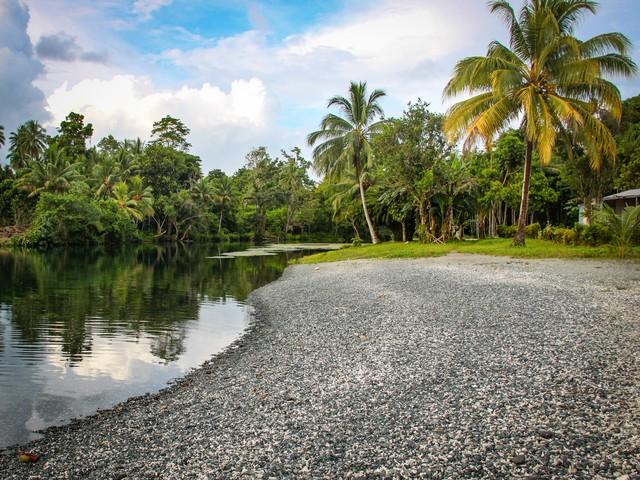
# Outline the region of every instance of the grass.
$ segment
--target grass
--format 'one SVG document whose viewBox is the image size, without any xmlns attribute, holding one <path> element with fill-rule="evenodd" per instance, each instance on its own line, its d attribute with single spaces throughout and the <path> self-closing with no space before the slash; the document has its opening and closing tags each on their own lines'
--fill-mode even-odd
<svg viewBox="0 0 640 480">
<path fill-rule="evenodd" d="M 515 247 L 511 245 L 511 239 L 490 239 L 475 241 L 453 241 L 443 245 L 435 244 L 388 242 L 375 245 L 365 245 L 358 247 L 348 247 L 338 250 L 319 253 L 300 258 L 294 263 L 308 264 L 360 259 L 379 259 L 431 257 L 444 255 L 453 252 L 505 256 L 520 258 L 616 258 L 614 250 L 610 247 L 569 246 L 549 241 L 541 240 L 527 239 L 525 247 Z M 640 258 L 640 247 L 635 247 L 632 254 L 634 258 Z"/>
</svg>

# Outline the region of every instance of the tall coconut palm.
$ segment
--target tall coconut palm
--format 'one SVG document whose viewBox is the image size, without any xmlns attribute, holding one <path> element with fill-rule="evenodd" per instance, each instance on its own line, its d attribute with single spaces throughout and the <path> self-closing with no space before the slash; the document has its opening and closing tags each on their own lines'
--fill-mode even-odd
<svg viewBox="0 0 640 480">
<path fill-rule="evenodd" d="M 355 172 L 359 185 L 361 203 L 370 234 L 373 243 L 380 243 L 367 206 L 365 186 L 362 177 L 365 170 L 373 165 L 374 158 L 371 143 L 372 137 L 381 131 L 386 121 L 375 119 L 384 115 L 378 100 L 385 95 L 384 91 L 376 89 L 367 97 L 366 82 L 358 83 L 352 82 L 349 89 L 349 98 L 334 96 L 328 101 L 328 109 L 335 106 L 342 113 L 342 117 L 332 113 L 328 114 L 322 119 L 319 130 L 308 135 L 308 142 L 311 147 L 319 141 L 324 140 L 313 149 L 314 168 L 320 173 L 338 179 L 351 169 Z"/>
<path fill-rule="evenodd" d="M 15 169 L 24 168 L 29 160 L 37 160 L 45 150 L 47 146 L 48 137 L 44 128 L 36 120 L 31 120 L 18 127 L 17 131 L 12 133 L 10 136 L 9 157 L 12 165 Z"/>
<path fill-rule="evenodd" d="M 60 193 L 68 191 L 71 187 L 73 183 L 81 177 L 77 170 L 77 164 L 71 162 L 66 156 L 63 148 L 59 148 L 53 144 L 44 154 L 42 160 L 29 160 L 26 166 L 21 172 L 21 176 L 18 185 L 29 192 L 29 197 L 32 197 L 44 191 L 49 192 Z"/>
<path fill-rule="evenodd" d="M 460 61 L 444 91 L 444 98 L 450 98 L 466 92 L 474 96 L 456 104 L 448 111 L 444 126 L 449 138 L 456 139 L 463 134 L 466 149 L 480 140 L 488 144 L 502 131 L 518 120 L 526 140 L 524 171 L 517 233 L 514 239 L 514 245 L 524 245 L 529 185 L 533 152 L 537 151 L 541 164 L 549 163 L 558 137 L 572 142 L 579 141 L 588 152 L 594 168 L 598 168 L 602 160 L 615 160 L 616 148 L 614 138 L 601 119 L 601 111 L 605 111 L 617 122 L 621 116 L 620 91 L 606 77 L 613 75 L 628 77 L 636 74 L 636 66 L 629 56 L 631 44 L 621 33 L 605 33 L 582 42 L 574 36 L 576 25 L 585 13 L 596 13 L 598 2 L 587 0 L 527 0 L 517 15 L 507 0 L 489 2 L 491 12 L 500 15 L 507 25 L 510 35 L 510 48 L 497 41 L 490 43 L 486 56 L 469 57 Z"/>
<path fill-rule="evenodd" d="M 4 126 L 0 125 L 0 148 L 4 146 L 5 145 L 5 141 Z"/>
</svg>

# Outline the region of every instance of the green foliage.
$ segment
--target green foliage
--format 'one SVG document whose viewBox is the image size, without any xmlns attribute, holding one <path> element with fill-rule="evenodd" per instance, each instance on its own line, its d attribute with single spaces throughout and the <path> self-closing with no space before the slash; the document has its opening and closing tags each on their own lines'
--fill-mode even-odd
<svg viewBox="0 0 640 480">
<path fill-rule="evenodd" d="M 611 235 L 607 228 L 597 223 L 596 223 L 585 226 L 580 226 L 576 225 L 576 229 L 580 238 L 581 242 L 589 246 L 597 246 L 606 244 L 611 241 Z"/>
<path fill-rule="evenodd" d="M 103 138 L 98 142 L 97 147 L 100 152 L 110 155 L 114 155 L 124 147 L 123 143 L 118 141 L 113 135 L 109 134 L 109 135 Z"/>
<path fill-rule="evenodd" d="M 43 152 L 31 156 L 21 168 L 5 168 L 0 175 L 0 226 L 31 226 L 29 242 L 46 244 L 124 242 L 140 239 L 163 241 L 225 238 L 347 241 L 364 237 L 369 227 L 363 207 L 362 195 L 379 238 L 409 239 L 416 237 L 427 242 L 474 236 L 513 236 L 520 199 L 526 134 L 521 130 L 506 130 L 489 150 L 474 150 L 461 157 L 444 136 L 442 115 L 431 112 L 428 104 L 420 100 L 409 104 L 402 117 L 368 124 L 367 146 L 356 159 L 350 146 L 341 151 L 347 156 L 332 157 L 327 153 L 315 158 L 315 165 L 326 174 L 317 184 L 309 176 L 310 164 L 296 147 L 273 158 L 263 146 L 247 154 L 245 165 L 230 176 L 217 169 L 202 177 L 199 158 L 157 140 L 147 146 L 140 139 L 121 142 L 109 135 L 75 159 L 60 144 L 62 136 L 81 138 L 85 119 L 73 114 L 68 117 L 63 130 Z M 620 168 L 604 163 L 598 171 L 593 171 L 587 151 L 579 144 L 570 150 L 560 144 L 554 148 L 551 164 L 543 166 L 534 154 L 529 191 L 529 213 L 525 233 L 527 238 L 545 237 L 559 244 L 600 246 L 614 241 L 609 228 L 593 221 L 591 226 L 566 227 L 575 223 L 579 203 L 591 204 L 612 191 L 613 185 L 635 187 L 638 128 L 635 101 L 631 99 L 625 103 L 623 127 L 617 134 Z M 331 101 L 348 117 L 345 109 L 372 99 L 355 95 L 364 92 L 357 83 L 349 98 L 336 97 Z M 46 192 L 77 200 L 64 205 L 45 202 L 34 218 L 35 206 Z M 336 138 L 352 141 L 349 131 L 331 132 L 318 133 L 327 148 L 337 145 Z M 72 219 L 68 229 L 44 214 L 49 207 Z M 330 114 L 326 127 L 344 125 Z M 76 228 L 80 218 L 85 218 L 86 230 Z M 557 225 L 541 231 L 540 223 Z M 37 122 L 27 122 L 31 129 L 37 131 Z M 99 211 L 97 224 L 94 220 L 95 209 Z"/>
<path fill-rule="evenodd" d="M 71 161 L 64 149 L 55 144 L 46 151 L 43 160 L 29 160 L 25 168 L 20 171 L 19 186 L 29 192 L 29 196 L 33 197 L 43 192 L 61 193 L 69 191 L 75 182 L 80 181 L 81 177 L 78 171 L 78 164 Z"/>
<path fill-rule="evenodd" d="M 97 201 L 88 199 L 83 196 L 71 193 L 60 194 L 48 193 L 41 193 L 35 211 L 33 221 L 29 229 L 23 237 L 18 239 L 14 242 L 22 246 L 44 248 L 56 245 L 88 245 L 106 243 L 120 243 L 134 241 L 139 239 L 139 233 L 135 225 L 123 210 L 118 206 L 116 201 L 111 199 Z"/>
<path fill-rule="evenodd" d="M 8 157 L 13 168 L 17 169 L 25 167 L 29 161 L 38 160 L 46 148 L 48 139 L 46 132 L 42 126 L 36 121 L 31 120 L 18 127 L 17 131 L 10 135 L 10 144 Z"/>
<path fill-rule="evenodd" d="M 115 199 L 105 199 L 97 202 L 100 212 L 100 236 L 99 243 L 105 243 L 116 244 L 127 243 L 137 241 L 141 238 L 141 233 L 138 229 L 135 222 L 133 222 L 131 216 L 125 211 L 121 207 Z"/>
<path fill-rule="evenodd" d="M 605 204 L 596 213 L 594 217 L 595 222 L 605 228 L 609 233 L 611 237 L 611 242 L 616 250 L 618 256 L 622 258 L 627 256 L 640 229 L 640 206 L 636 207 L 626 207 L 621 214 L 617 215 L 612 208 Z"/>
<path fill-rule="evenodd" d="M 101 233 L 103 229 L 101 222 L 102 217 L 100 209 L 95 202 L 88 202 L 85 198 L 72 194 L 57 194 L 45 192 L 41 194 L 35 210 L 33 223 L 20 242 L 23 246 L 32 247 L 44 247 L 56 245 L 85 244 L 94 244 L 99 243 Z"/>
<path fill-rule="evenodd" d="M 509 226 L 505 225 L 499 225 L 497 228 L 497 232 L 499 237 L 504 238 L 512 238 L 515 234 L 518 228 L 514 225 Z"/>
<path fill-rule="evenodd" d="M 508 1 L 496 0 L 489 3 L 491 12 L 501 17 L 509 31 L 509 47 L 496 41 L 490 43 L 485 56 L 468 57 L 458 62 L 453 75 L 443 91 L 448 99 L 467 93 L 472 97 L 458 102 L 448 110 L 444 128 L 452 141 L 464 137 L 465 150 L 469 150 L 479 142 L 490 145 L 498 135 L 520 118 L 526 146 L 518 233 L 513 243 L 524 245 L 524 229 L 528 216 L 527 205 L 532 156 L 534 150 L 541 165 L 551 163 L 556 144 L 560 141 L 582 145 L 591 166 L 596 170 L 607 160 L 616 160 L 616 146 L 613 135 L 603 120 L 606 116 L 618 124 L 622 110 L 619 90 L 606 78 L 610 75 L 634 77 L 638 70 L 630 55 L 632 43 L 621 33 L 605 33 L 582 42 L 574 36 L 577 23 L 585 13 L 596 13 L 596 2 L 541 1 L 527 0 L 517 14 Z"/>
<path fill-rule="evenodd" d="M 539 238 L 567 245 L 585 245 L 593 247 L 599 246 L 607 244 L 611 241 L 611 235 L 608 229 L 598 224 L 584 225 L 578 224 L 572 228 L 548 226 L 540 231 Z"/>
<path fill-rule="evenodd" d="M 186 189 L 201 176 L 200 158 L 159 144 L 153 144 L 145 149 L 139 160 L 139 174 L 143 178 L 145 186 L 150 186 L 156 196 L 168 196 L 181 189 Z"/>
<path fill-rule="evenodd" d="M 375 121 L 377 117 L 382 117 L 384 113 L 378 101 L 387 94 L 381 90 L 375 90 L 368 95 L 366 82 L 350 82 L 349 97 L 335 96 L 328 101 L 328 108 L 336 107 L 343 116 L 330 113 L 321 120 L 320 129 L 307 135 L 308 144 L 315 147 L 313 151 L 314 165 L 316 171 L 336 181 L 340 181 L 346 176 L 354 175 L 359 185 L 362 207 L 373 244 L 377 243 L 378 239 L 375 227 L 368 210 L 363 179 L 364 172 L 373 168 L 374 160 L 372 145 L 372 138 L 383 130 L 386 120 Z"/>
<path fill-rule="evenodd" d="M 64 149 L 67 155 L 74 161 L 78 160 L 85 156 L 87 151 L 86 146 L 86 142 L 93 136 L 93 127 L 91 123 L 85 125 L 84 120 L 84 116 L 75 112 L 71 112 L 60 125 L 58 129 L 59 134 L 51 140 L 61 149 Z"/>
<path fill-rule="evenodd" d="M 160 120 L 154 123 L 151 133 L 152 135 L 152 144 L 159 145 L 166 148 L 180 151 L 187 152 L 191 146 L 186 139 L 191 130 L 180 120 L 167 115 Z"/>
<path fill-rule="evenodd" d="M 531 224 L 526 227 L 525 231 L 527 238 L 532 238 L 534 239 L 539 237 L 541 230 L 541 226 L 538 222 Z"/>
<path fill-rule="evenodd" d="M 358 248 L 347 247 L 339 250 L 319 253 L 301 258 L 296 263 L 308 264 L 365 259 L 417 258 L 442 256 L 452 252 L 467 253 L 524 258 L 612 258 L 611 250 L 604 247 L 570 246 L 538 239 L 529 240 L 526 247 L 513 247 L 510 239 L 492 239 L 475 241 L 453 241 L 443 244 L 424 243 L 414 242 L 407 244 L 399 242 L 387 242 L 376 245 L 363 245 Z M 636 249 L 635 254 L 640 256 L 640 249 Z"/>
<path fill-rule="evenodd" d="M 0 170 L 0 226 L 22 226 L 28 224 L 31 218 L 36 203 L 34 199 L 28 198 L 27 192 L 19 188 L 16 181 L 12 175 L 1 173 L 9 170 Z"/>
</svg>

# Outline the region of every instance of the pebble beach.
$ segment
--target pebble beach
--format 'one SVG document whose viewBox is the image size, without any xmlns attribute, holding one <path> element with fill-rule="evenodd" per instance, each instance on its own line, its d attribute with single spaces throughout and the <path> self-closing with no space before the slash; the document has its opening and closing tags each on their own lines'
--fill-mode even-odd
<svg viewBox="0 0 640 480">
<path fill-rule="evenodd" d="M 594 478 L 626 480 L 640 479 L 640 264 L 615 261 L 524 260 L 455 254 L 431 259 L 358 261 L 329 264 L 289 266 L 280 279 L 251 293 L 254 318 L 245 335 L 225 351 L 159 393 L 138 397 L 65 426 L 46 429 L 44 438 L 22 447 L 41 456 L 35 463 L 19 463 L 14 446 L 0 452 L 0 479 L 113 479 L 332 478 L 516 478 L 539 479 Z"/>
</svg>

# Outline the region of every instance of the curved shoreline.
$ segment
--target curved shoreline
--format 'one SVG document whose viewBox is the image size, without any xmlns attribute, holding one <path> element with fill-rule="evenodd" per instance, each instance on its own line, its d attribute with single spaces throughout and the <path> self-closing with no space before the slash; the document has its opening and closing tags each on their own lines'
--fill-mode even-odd
<svg viewBox="0 0 640 480">
<path fill-rule="evenodd" d="M 27 445 L 44 456 L 35 464 L 18 464 L 12 446 L 0 453 L 1 478 L 62 478 L 169 478 L 373 476 L 537 476 L 546 477 L 600 475 L 607 479 L 640 471 L 639 408 L 631 402 L 638 391 L 640 320 L 632 316 L 640 309 L 640 267 L 617 262 L 533 261 L 455 255 L 436 259 L 368 261 L 290 267 L 275 281 L 253 292 L 248 300 L 255 310 L 246 332 L 227 348 L 159 393 L 140 396 L 61 427 L 48 427 L 45 437 Z"/>
</svg>

